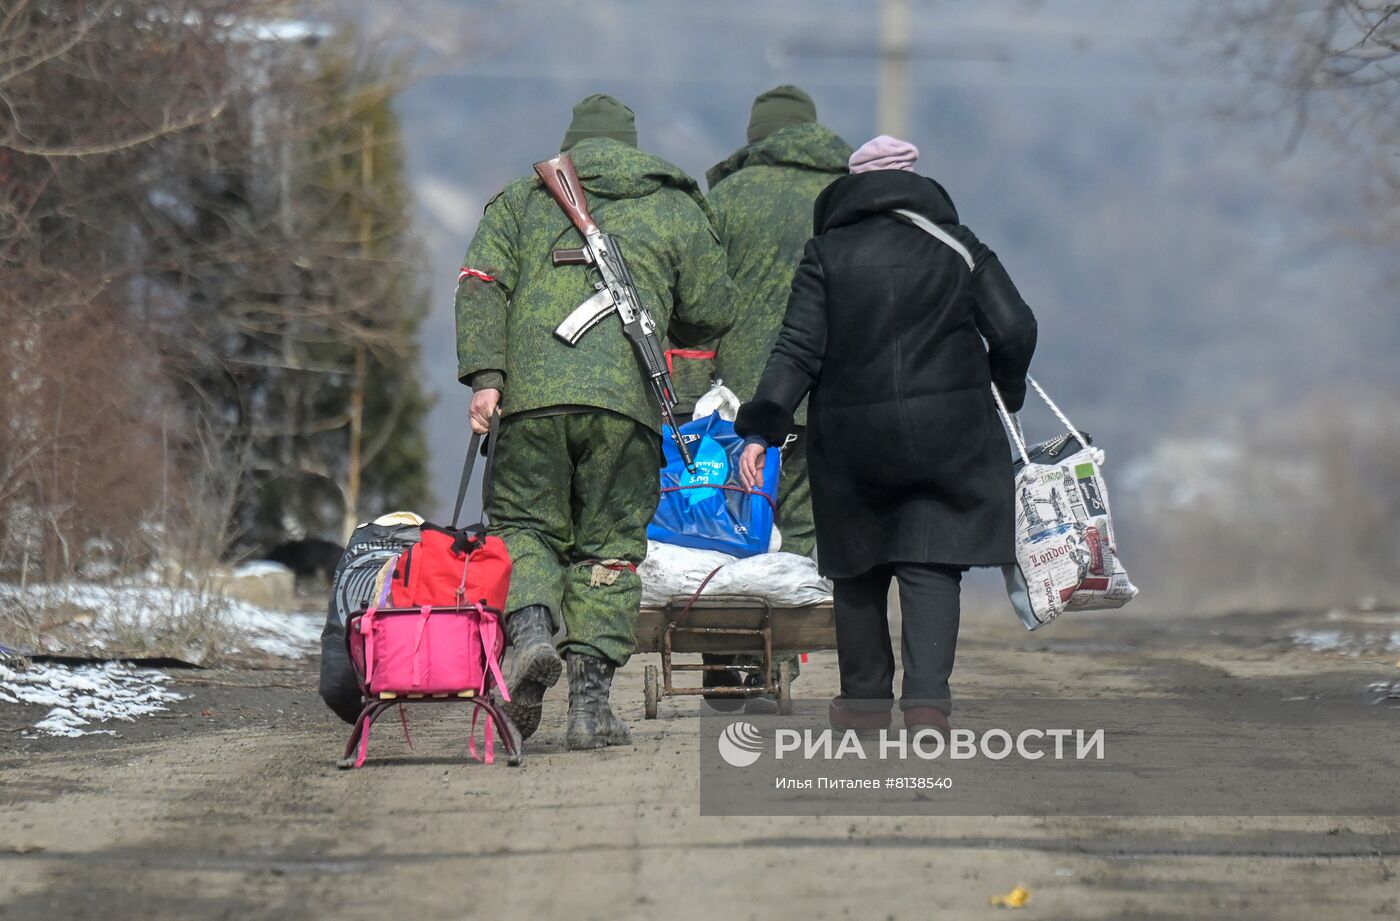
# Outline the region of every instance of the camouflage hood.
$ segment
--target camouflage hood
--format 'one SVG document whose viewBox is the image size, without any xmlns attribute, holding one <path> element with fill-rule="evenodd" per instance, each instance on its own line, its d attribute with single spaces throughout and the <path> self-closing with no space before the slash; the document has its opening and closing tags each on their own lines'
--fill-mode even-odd
<svg viewBox="0 0 1400 921">
<path fill-rule="evenodd" d="M 845 173 L 853 148 L 831 130 L 817 123 L 806 123 L 784 128 L 759 141 L 741 148 L 725 160 L 708 170 L 706 176 L 709 188 L 713 189 L 720 181 L 746 167 L 755 165 L 784 166 L 838 174 Z"/>
<path fill-rule="evenodd" d="M 586 192 L 612 199 L 629 199 L 642 198 L 669 186 L 686 193 L 704 212 L 713 224 L 713 216 L 697 182 L 683 171 L 658 156 L 609 138 L 594 137 L 580 141 L 569 151 Z"/>
</svg>

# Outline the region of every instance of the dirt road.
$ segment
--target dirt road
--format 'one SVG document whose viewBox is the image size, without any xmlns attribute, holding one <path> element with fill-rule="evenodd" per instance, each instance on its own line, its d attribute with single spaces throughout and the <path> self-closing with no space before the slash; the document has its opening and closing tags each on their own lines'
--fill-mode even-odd
<svg viewBox="0 0 1400 921">
<path fill-rule="evenodd" d="M 31 740 L 0 733 L 0 919 L 320 918 L 351 919 L 570 918 L 756 919 L 817 918 L 1355 919 L 1400 917 L 1400 819 L 1306 818 L 1127 819 L 1117 818 L 708 818 L 698 815 L 695 705 L 664 700 L 659 721 L 641 720 L 641 660 L 620 675 L 621 707 L 634 726 L 635 746 L 589 754 L 563 750 L 563 693 L 556 694 L 522 768 L 475 766 L 462 753 L 460 716 L 415 716 L 415 751 L 408 752 L 392 720 L 378 729 L 370 767 L 341 773 L 332 764 L 346 733 L 314 695 L 314 664 L 279 670 L 186 672 L 177 677 L 186 698 L 172 712 L 120 727 L 123 737 Z M 1301 629 L 1337 626 L 1302 616 L 1197 618 L 1156 625 L 1126 615 L 1082 617 L 1027 636 L 1004 615 L 966 620 L 955 687 L 964 696 L 1005 694 L 1134 696 L 1271 691 L 1283 695 L 1318 695 L 1370 705 L 1369 683 L 1400 678 L 1393 651 L 1299 649 L 1289 637 Z M 833 658 L 816 656 L 801 681 L 804 696 L 830 695 L 837 686 Z M 988 900 L 1019 885 L 1029 888 L 1032 902 L 1020 912 L 993 909 Z"/>
</svg>

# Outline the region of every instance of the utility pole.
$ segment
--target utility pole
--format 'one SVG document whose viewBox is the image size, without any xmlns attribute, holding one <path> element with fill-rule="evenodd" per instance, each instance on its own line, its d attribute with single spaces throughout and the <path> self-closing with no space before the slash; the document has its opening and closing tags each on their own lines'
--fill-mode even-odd
<svg viewBox="0 0 1400 921">
<path fill-rule="evenodd" d="M 367 372 L 366 350 L 363 342 L 358 342 L 355 351 L 355 364 L 350 405 L 348 466 L 343 531 L 343 538 L 348 541 L 358 522 L 358 511 L 361 483 L 364 396 Z M 371 126 L 367 121 L 362 127 L 361 191 L 360 212 L 360 236 L 361 256 L 368 265 L 372 231 L 370 201 L 373 178 L 373 151 L 374 139 Z"/>
<path fill-rule="evenodd" d="M 912 29 L 910 0 L 881 0 L 879 45 L 878 52 L 879 71 L 877 105 L 877 132 L 907 139 L 908 129 L 908 70 Z"/>
<path fill-rule="evenodd" d="M 945 64 L 957 62 L 1008 63 L 1011 56 L 1002 48 L 992 44 L 973 44 L 955 37 L 940 41 L 919 41 L 921 23 L 916 17 L 913 0 L 880 0 L 876 43 L 872 49 L 862 41 L 853 44 L 843 39 L 800 42 L 788 49 L 794 56 L 863 60 L 873 59 L 877 70 L 876 132 L 908 140 L 912 129 L 910 90 L 912 82 L 911 66 L 915 61 L 929 61 Z"/>
</svg>

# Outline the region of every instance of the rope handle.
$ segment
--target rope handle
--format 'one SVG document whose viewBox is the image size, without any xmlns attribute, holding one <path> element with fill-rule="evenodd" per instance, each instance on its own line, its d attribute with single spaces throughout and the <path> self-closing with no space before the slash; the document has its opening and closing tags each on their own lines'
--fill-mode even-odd
<svg viewBox="0 0 1400 921">
<path fill-rule="evenodd" d="M 773 497 L 761 490 L 728 484 L 701 484 L 680 485 L 663 487 L 659 490 L 662 494 L 695 489 L 714 489 L 735 492 L 742 494 L 760 496 L 765 499 L 772 509 L 775 515 L 777 514 L 777 504 Z"/>
<path fill-rule="evenodd" d="M 1051 410 L 1058 419 L 1079 441 L 1081 448 L 1090 448 L 1089 443 L 1082 433 L 1050 397 L 1037 381 L 1028 374 L 1026 380 Z"/>
<path fill-rule="evenodd" d="M 678 626 L 684 623 L 687 619 L 704 590 L 717 573 L 727 564 L 722 563 L 711 571 L 701 582 L 673 624 Z"/>
<path fill-rule="evenodd" d="M 1041 385 L 1028 374 L 1026 380 L 1057 418 L 1078 441 L 1082 449 L 1086 449 L 1092 452 L 1096 463 L 1103 464 L 1104 455 L 1101 449 L 1091 446 L 1084 435 L 1050 397 Z M 991 388 L 999 415 L 1023 461 L 1028 465 L 1032 464 L 1018 418 L 1008 412 L 997 387 L 994 383 Z"/>
<path fill-rule="evenodd" d="M 996 385 L 992 384 L 990 388 L 1001 420 L 1010 435 L 1017 450 L 1022 459 L 1028 467 L 1031 463 L 1028 452 L 1020 426 L 1013 416 L 1008 412 Z"/>
</svg>

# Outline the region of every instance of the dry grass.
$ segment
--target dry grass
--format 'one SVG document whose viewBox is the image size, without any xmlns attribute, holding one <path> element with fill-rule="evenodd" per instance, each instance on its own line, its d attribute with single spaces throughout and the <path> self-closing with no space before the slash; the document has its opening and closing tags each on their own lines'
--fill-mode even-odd
<svg viewBox="0 0 1400 921">
<path fill-rule="evenodd" d="M 147 656 L 171 656 L 199 664 L 214 664 L 227 656 L 234 647 L 235 633 L 226 616 L 229 601 L 221 595 L 206 591 L 193 593 L 170 593 L 168 604 L 163 610 L 142 612 L 134 615 L 127 612 L 113 611 L 110 616 L 111 644 L 125 654 Z"/>
<path fill-rule="evenodd" d="M 96 655 L 110 658 L 168 656 L 200 664 L 213 664 L 225 659 L 235 647 L 236 634 L 227 617 L 229 601 L 218 593 L 154 587 L 139 590 L 130 596 L 130 603 L 113 603 L 96 607 L 89 601 L 79 602 L 66 593 L 70 586 L 38 586 L 24 595 L 12 590 L 0 610 L 0 645 L 72 655 Z"/>
</svg>

